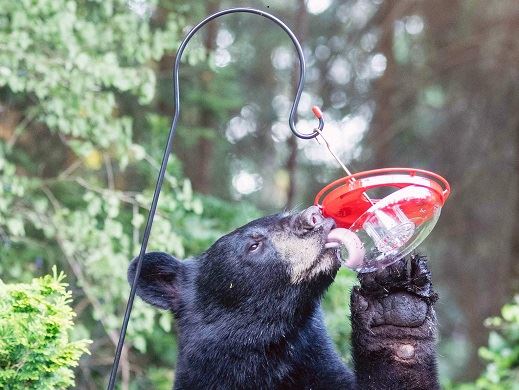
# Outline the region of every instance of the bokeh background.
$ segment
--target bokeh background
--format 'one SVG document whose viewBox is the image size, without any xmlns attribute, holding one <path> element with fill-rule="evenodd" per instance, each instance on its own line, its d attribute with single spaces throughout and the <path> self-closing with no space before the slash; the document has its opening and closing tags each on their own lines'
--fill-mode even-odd
<svg viewBox="0 0 519 390">
<path fill-rule="evenodd" d="M 94 340 L 76 370 L 77 389 L 94 389 L 105 386 L 129 289 L 126 280 L 126 265 L 136 255 L 173 110 L 171 70 L 177 46 L 188 29 L 210 12 L 233 6 L 252 6 L 275 14 L 292 28 L 304 47 L 308 76 L 299 108 L 298 129 L 309 132 L 316 124 L 310 110 L 313 104 L 322 107 L 326 119 L 325 134 L 351 171 L 396 166 L 416 167 L 436 171 L 450 180 L 453 190 L 435 230 L 420 249 L 429 256 L 436 289 L 442 297 L 437 305 L 440 332 L 439 359 L 443 386 L 469 381 L 468 388 L 514 388 L 519 358 L 519 315 L 516 303 L 505 307 L 504 320 L 487 321 L 518 293 L 519 269 L 519 7 L 517 1 L 449 0 L 305 0 L 239 1 L 115 0 L 93 1 L 40 0 L 3 0 L 0 9 L 0 275 L 3 282 L 18 282 L 49 273 L 53 264 L 67 273 L 77 315 L 73 337 Z M 181 70 L 182 113 L 177 137 L 148 250 L 164 250 L 182 258 L 199 253 L 221 235 L 255 217 L 278 211 L 309 206 L 320 187 L 344 174 L 322 145 L 292 137 L 287 122 L 297 74 L 296 59 L 292 43 L 281 29 L 263 17 L 233 14 L 210 24 L 189 44 Z M 120 389 L 169 389 L 173 380 L 176 350 L 174 321 L 168 313 L 156 311 L 137 299 L 121 364 Z M 340 353 L 349 361 L 348 295 L 356 275 L 344 269 L 324 300 L 328 325 Z M 483 375 L 491 380 L 508 374 L 509 386 L 470 382 Z"/>
</svg>

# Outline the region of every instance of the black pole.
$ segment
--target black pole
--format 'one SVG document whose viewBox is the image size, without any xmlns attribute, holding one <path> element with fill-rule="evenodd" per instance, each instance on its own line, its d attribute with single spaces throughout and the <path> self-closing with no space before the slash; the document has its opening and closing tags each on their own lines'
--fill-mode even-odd
<svg viewBox="0 0 519 390">
<path fill-rule="evenodd" d="M 113 390 L 117 374 L 121 354 L 136 292 L 137 281 L 140 275 L 143 257 L 146 250 L 166 170 L 180 113 L 179 82 L 179 68 L 182 55 L 190 39 L 207 23 L 223 15 L 235 13 L 249 13 L 262 16 L 276 23 L 288 34 L 296 49 L 299 61 L 299 68 L 300 74 L 296 92 L 289 117 L 289 126 L 294 135 L 302 139 L 314 139 L 324 127 L 322 116 L 318 117 L 319 123 L 317 128 L 310 133 L 300 133 L 296 128 L 295 123 L 297 115 L 297 110 L 305 79 L 305 65 L 303 52 L 301 46 L 296 37 L 286 24 L 271 14 L 253 8 L 232 8 L 212 14 L 197 24 L 186 36 L 181 43 L 177 52 L 173 70 L 173 86 L 175 110 L 160 168 L 143 236 L 134 277 L 126 307 L 111 372 L 107 390 Z"/>
</svg>

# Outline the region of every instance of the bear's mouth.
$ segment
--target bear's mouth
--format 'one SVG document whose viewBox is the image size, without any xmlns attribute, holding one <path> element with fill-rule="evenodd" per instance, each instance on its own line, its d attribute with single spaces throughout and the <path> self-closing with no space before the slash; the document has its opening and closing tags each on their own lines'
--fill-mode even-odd
<svg viewBox="0 0 519 390">
<path fill-rule="evenodd" d="M 292 251 L 298 255 L 292 257 L 292 263 L 290 272 L 292 281 L 296 283 L 313 280 L 317 275 L 331 275 L 339 269 L 341 265 L 338 248 L 330 248 L 327 244 L 327 238 L 332 230 L 336 228 L 335 220 L 329 218 L 323 218 L 320 222 L 311 229 L 303 234 L 297 233 L 299 239 Z"/>
<path fill-rule="evenodd" d="M 327 219 L 325 223 L 323 223 L 323 229 L 322 233 L 323 241 L 322 253 L 323 255 L 331 253 L 334 254 L 337 259 L 340 260 L 340 254 L 339 249 L 342 243 L 340 239 L 338 239 L 336 235 L 332 234 L 337 228 L 335 222 Z"/>
<path fill-rule="evenodd" d="M 323 239 L 322 250 L 321 254 L 316 260 L 315 264 L 317 264 L 324 260 L 325 257 L 330 256 L 333 258 L 333 265 L 340 266 L 340 259 L 341 261 L 340 252 L 340 247 L 342 243 L 335 236 L 332 232 L 335 230 L 337 230 L 335 222 L 331 219 L 326 219 L 323 223 L 322 235 Z"/>
<path fill-rule="evenodd" d="M 337 229 L 334 223 L 324 230 L 323 256 L 327 254 L 331 254 L 336 260 L 340 264 L 341 260 L 340 249 L 342 242 L 338 236 L 334 233 Z"/>
</svg>

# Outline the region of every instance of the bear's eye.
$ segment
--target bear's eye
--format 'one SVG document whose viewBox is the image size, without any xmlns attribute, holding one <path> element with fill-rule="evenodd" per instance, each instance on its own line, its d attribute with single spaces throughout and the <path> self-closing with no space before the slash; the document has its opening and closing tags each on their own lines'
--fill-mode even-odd
<svg viewBox="0 0 519 390">
<path fill-rule="evenodd" d="M 262 242 L 254 242 L 256 243 L 251 244 L 248 249 L 249 252 L 252 252 L 256 250 L 260 247 L 261 243 Z"/>
</svg>

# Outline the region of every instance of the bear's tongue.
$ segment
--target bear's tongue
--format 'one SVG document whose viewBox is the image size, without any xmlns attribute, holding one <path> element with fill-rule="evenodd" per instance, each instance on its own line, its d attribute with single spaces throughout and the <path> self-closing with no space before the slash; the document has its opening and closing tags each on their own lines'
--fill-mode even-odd
<svg viewBox="0 0 519 390">
<path fill-rule="evenodd" d="M 342 245 L 346 244 L 352 232 L 347 229 L 341 228 L 335 228 L 328 233 L 325 245 L 325 248 L 338 248 Z"/>
<path fill-rule="evenodd" d="M 344 255 L 342 249 L 337 252 L 339 259 L 343 265 L 355 269 L 362 265 L 365 252 L 364 246 L 358 236 L 350 230 L 343 228 L 335 228 L 328 233 L 325 245 L 325 248 L 335 248 L 339 249 L 342 245 L 346 249 L 347 255 Z"/>
</svg>

